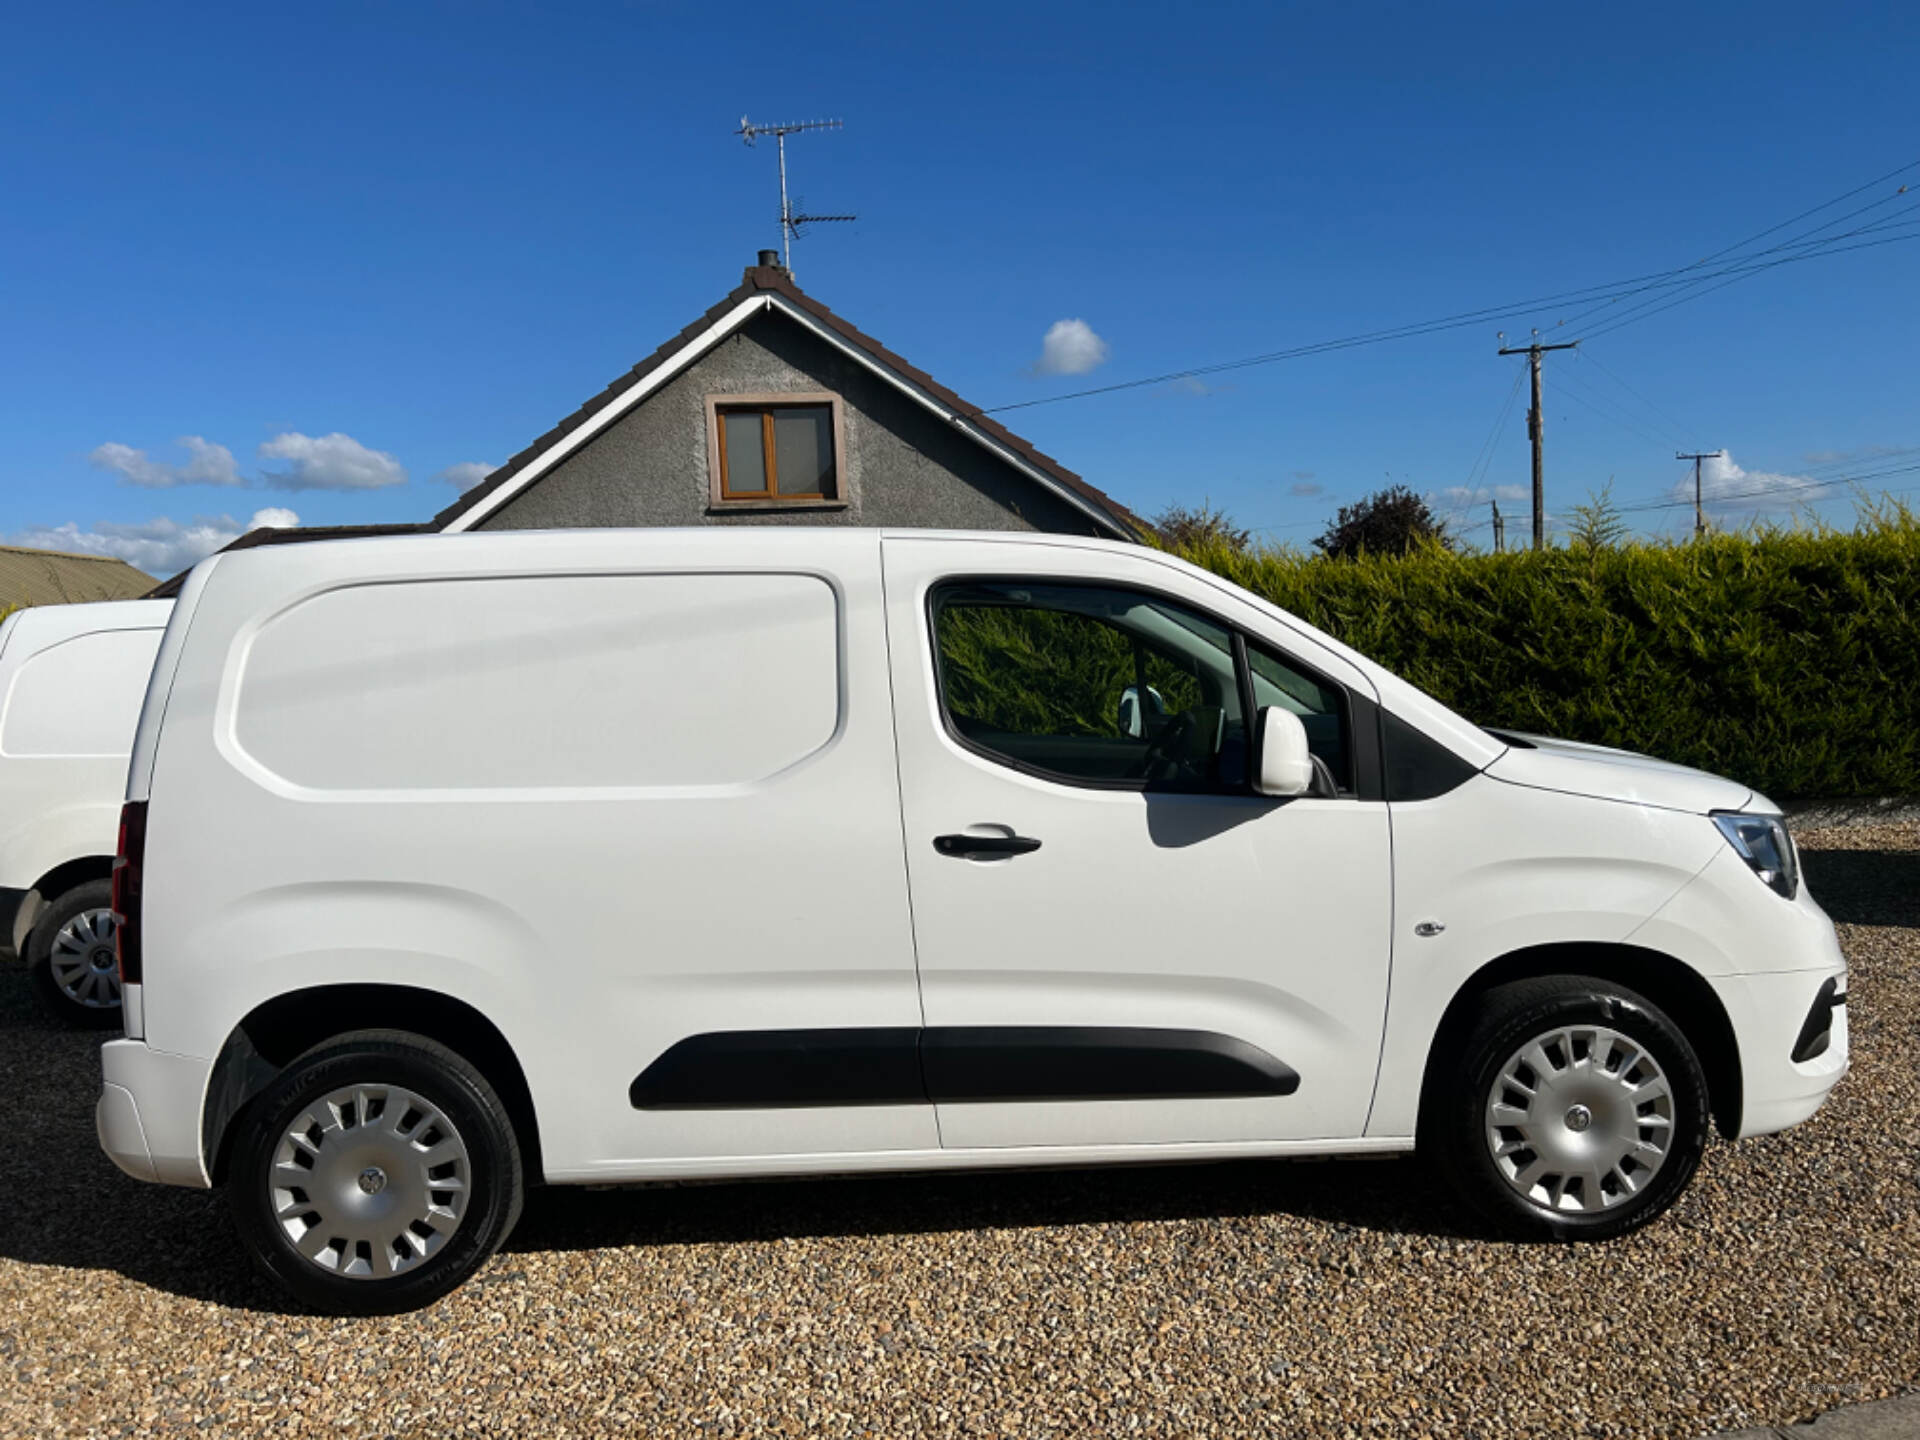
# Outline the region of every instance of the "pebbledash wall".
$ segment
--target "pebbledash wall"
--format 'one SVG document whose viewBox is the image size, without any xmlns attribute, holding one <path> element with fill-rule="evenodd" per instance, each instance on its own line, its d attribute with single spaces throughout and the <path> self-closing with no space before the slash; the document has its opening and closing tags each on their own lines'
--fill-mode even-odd
<svg viewBox="0 0 1920 1440">
<path fill-rule="evenodd" d="M 1087 535 L 1107 534 L 1083 511 L 1051 494 L 888 384 L 867 367 L 773 311 L 748 322 L 476 526 L 481 530 L 734 524 L 894 526 L 1041 531 Z M 831 391 L 843 400 L 845 505 L 827 509 L 721 512 L 711 504 L 706 402 L 710 396 Z"/>
</svg>

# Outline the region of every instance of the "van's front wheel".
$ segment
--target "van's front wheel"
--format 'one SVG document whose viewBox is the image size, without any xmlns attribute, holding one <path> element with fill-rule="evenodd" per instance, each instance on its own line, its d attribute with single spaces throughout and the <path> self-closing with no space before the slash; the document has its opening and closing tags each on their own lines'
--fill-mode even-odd
<svg viewBox="0 0 1920 1440">
<path fill-rule="evenodd" d="M 1682 1031 L 1648 999 L 1614 983 L 1586 977 L 1552 976 L 1510 983 L 1488 991 L 1454 1064 L 1440 1069 L 1421 1141 L 1467 1202 L 1504 1232 L 1531 1237 L 1598 1240 L 1625 1233 L 1655 1218 L 1677 1199 L 1697 1168 L 1710 1123 L 1705 1073 Z"/>
<path fill-rule="evenodd" d="M 495 1251 L 519 1214 L 523 1181 L 516 1137 L 504 1107 L 483 1076 L 453 1051 L 426 1038 L 398 1031 L 364 1031 L 333 1038 L 294 1061 L 249 1107 L 235 1142 L 227 1183 L 230 1205 L 242 1237 L 267 1273 L 310 1306 L 341 1315 L 391 1313 L 425 1306 L 457 1287 Z"/>
</svg>

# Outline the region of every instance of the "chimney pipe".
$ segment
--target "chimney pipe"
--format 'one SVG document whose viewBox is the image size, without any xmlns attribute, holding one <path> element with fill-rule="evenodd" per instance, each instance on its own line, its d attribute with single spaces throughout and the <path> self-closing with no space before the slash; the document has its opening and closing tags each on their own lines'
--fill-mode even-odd
<svg viewBox="0 0 1920 1440">
<path fill-rule="evenodd" d="M 772 249 L 763 249 L 758 252 L 758 267 L 779 269 L 779 251 Z"/>
</svg>

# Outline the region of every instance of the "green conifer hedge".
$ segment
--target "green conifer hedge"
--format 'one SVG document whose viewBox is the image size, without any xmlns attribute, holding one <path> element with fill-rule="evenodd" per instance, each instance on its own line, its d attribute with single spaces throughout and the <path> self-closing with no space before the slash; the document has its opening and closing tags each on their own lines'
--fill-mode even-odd
<svg viewBox="0 0 1920 1440">
<path fill-rule="evenodd" d="M 1403 558 L 1323 559 L 1283 550 L 1246 551 L 1215 542 L 1180 552 L 1348 643 L 1480 723 L 1630 749 L 1730 776 L 1778 800 L 1920 794 L 1920 520 L 1902 506 L 1869 509 L 1855 531 L 1770 531 L 1710 536 L 1695 543 L 1457 555 L 1435 547 Z"/>
</svg>

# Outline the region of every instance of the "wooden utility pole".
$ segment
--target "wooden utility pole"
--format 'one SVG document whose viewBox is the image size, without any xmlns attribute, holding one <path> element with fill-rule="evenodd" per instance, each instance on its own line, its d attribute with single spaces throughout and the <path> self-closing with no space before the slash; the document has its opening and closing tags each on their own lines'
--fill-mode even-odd
<svg viewBox="0 0 1920 1440">
<path fill-rule="evenodd" d="M 1499 510 L 1497 499 L 1493 499 L 1491 503 L 1492 507 L 1492 519 L 1494 547 L 1496 553 L 1504 552 L 1505 520 Z"/>
<path fill-rule="evenodd" d="M 1544 550 L 1544 468 L 1541 357 L 1546 352 L 1575 349 L 1579 342 L 1543 345 L 1536 340 L 1524 347 L 1501 347 L 1499 355 L 1527 354 L 1531 371 L 1531 406 L 1528 418 L 1532 452 L 1533 525 L 1533 549 Z"/>
<path fill-rule="evenodd" d="M 1701 469 L 1701 462 L 1707 458 L 1720 458 L 1725 451 L 1698 453 L 1684 453 L 1676 452 L 1676 458 L 1685 460 L 1690 459 L 1694 464 L 1696 523 L 1696 537 L 1703 535 L 1706 530 L 1703 507 Z"/>
</svg>

